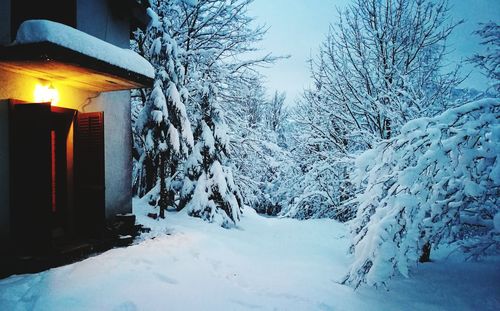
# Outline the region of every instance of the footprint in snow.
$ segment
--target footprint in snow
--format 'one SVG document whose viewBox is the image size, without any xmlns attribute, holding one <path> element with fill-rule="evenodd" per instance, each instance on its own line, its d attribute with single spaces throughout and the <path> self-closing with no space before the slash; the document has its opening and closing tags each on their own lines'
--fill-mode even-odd
<svg viewBox="0 0 500 311">
<path fill-rule="evenodd" d="M 214 271 L 215 270 L 219 270 L 220 266 L 221 266 L 221 262 L 217 260 L 212 259 L 208 259 L 208 260 L 211 265 Z"/>
<path fill-rule="evenodd" d="M 177 280 L 164 275 L 159 273 L 155 273 L 155 276 L 161 281 L 165 283 L 171 284 L 174 285 L 180 283 Z"/>
<path fill-rule="evenodd" d="M 191 251 L 191 254 L 194 258 L 199 259 L 200 257 L 200 253 L 197 251 Z"/>
</svg>

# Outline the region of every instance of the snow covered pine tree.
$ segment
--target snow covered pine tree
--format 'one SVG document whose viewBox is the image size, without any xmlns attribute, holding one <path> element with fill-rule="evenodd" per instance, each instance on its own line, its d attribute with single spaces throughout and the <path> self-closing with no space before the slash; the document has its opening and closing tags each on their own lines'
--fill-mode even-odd
<svg viewBox="0 0 500 311">
<path fill-rule="evenodd" d="M 225 165 L 229 140 L 227 133 L 227 127 L 223 121 L 222 113 L 217 107 L 214 99 L 216 92 L 213 84 L 207 84 L 203 89 L 201 96 L 201 119 L 195 131 L 197 141 L 192 152 L 185 165 L 185 180 L 181 194 L 180 209 L 185 208 L 188 214 L 208 221 L 217 223 L 223 227 L 228 228 L 236 225 L 240 218 L 242 201 L 240 193 L 234 182 L 231 169 Z"/>
<path fill-rule="evenodd" d="M 175 195 L 179 188 L 174 181 L 179 174 L 179 167 L 181 163 L 188 155 L 194 144 L 192 131 L 184 103 L 188 99 L 187 89 L 183 87 L 184 75 L 184 69 L 180 60 L 180 51 L 175 41 L 169 34 L 169 24 L 164 15 L 157 15 L 152 9 L 148 9 L 151 21 L 147 31 L 141 39 L 142 47 L 148 49 L 148 59 L 154 66 L 156 70 L 156 77 L 154 87 L 147 100 L 136 122 L 137 133 L 142 137 L 144 153 L 141 157 L 138 168 L 144 171 L 143 175 L 149 178 L 155 177 L 154 189 L 147 184 L 141 187 L 147 187 L 146 191 L 151 191 L 151 201 L 160 206 L 159 217 L 163 218 L 165 209 L 169 207 L 176 207 Z M 166 12 L 159 10 L 160 14 Z M 143 179 L 139 178 L 139 182 Z"/>
<path fill-rule="evenodd" d="M 249 81 L 256 77 L 254 68 L 260 65 L 272 63 L 277 58 L 268 54 L 257 57 L 255 43 L 260 41 L 265 33 L 266 26 L 253 27 L 252 18 L 248 16 L 248 9 L 253 0 L 196 0 L 151 0 L 148 13 L 151 17 L 151 24 L 146 34 L 137 31 L 134 43 L 136 50 L 157 66 L 158 78 L 162 83 L 156 93 L 164 92 L 167 109 L 154 108 L 154 101 L 150 100 L 142 105 L 149 105 L 153 108 L 145 108 L 144 112 L 148 117 L 142 119 L 146 129 L 161 125 L 163 134 L 159 132 L 157 137 L 165 144 L 165 161 L 154 151 L 164 146 L 157 142 L 152 131 L 148 139 L 148 131 L 141 127 L 141 131 L 136 129 L 137 155 L 140 163 L 135 164 L 134 182 L 140 185 L 134 187 L 139 195 L 145 195 L 144 187 L 148 189 L 155 205 L 160 203 L 164 205 L 165 200 L 160 200 L 160 193 L 170 201 L 172 190 L 177 191 L 175 203 L 180 202 L 178 208 L 193 207 L 189 203 L 189 195 L 183 196 L 182 200 L 178 202 L 179 186 L 184 190 L 194 185 L 200 176 L 193 176 L 203 171 L 208 174 L 210 169 L 204 167 L 187 169 L 185 165 L 204 164 L 213 162 L 193 161 L 185 164 L 182 145 L 181 153 L 176 155 L 179 162 L 176 174 L 170 166 L 170 158 L 166 150 L 173 150 L 168 144 L 173 136 L 169 136 L 168 130 L 172 123 L 182 139 L 183 129 L 178 126 L 169 107 L 169 81 L 174 83 L 180 95 L 181 102 L 185 105 L 189 119 L 193 125 L 197 124 L 197 139 L 202 137 L 201 114 L 206 114 L 203 110 L 203 85 L 211 85 L 213 90 L 217 89 L 217 96 L 210 95 L 210 106 L 224 111 L 225 117 L 221 117 L 220 113 L 213 113 L 220 119 L 204 122 L 212 130 L 225 128 L 225 124 L 229 125 L 227 132 L 236 133 L 241 126 L 236 118 L 229 123 L 224 122 L 231 119 L 240 106 L 236 105 L 232 90 L 239 90 Z M 235 185 L 230 168 L 236 167 L 235 174 L 239 173 L 237 165 L 231 164 L 228 155 L 232 146 L 227 141 L 223 148 L 215 147 L 216 153 L 223 150 L 224 154 L 212 155 L 221 166 L 221 170 L 227 181 L 229 192 L 234 194 L 236 200 L 230 200 L 224 189 L 220 191 L 221 197 L 232 202 L 237 201 L 238 208 L 234 209 L 235 204 L 218 204 L 213 213 L 219 215 L 224 207 L 227 219 L 219 221 L 224 225 L 237 222 L 242 202 L 241 196 Z M 190 215 L 203 217 L 208 220 L 215 220 L 205 214 L 190 211 Z M 155 117 L 165 119 L 164 124 L 155 124 L 155 119 L 150 115 L 154 110 Z M 165 171 L 165 184 L 157 182 L 159 173 Z M 165 170 L 154 170 L 162 163 L 168 163 Z M 184 178 L 184 172 L 197 172 L 189 178 Z M 233 133 L 230 139 L 232 143 L 238 141 Z M 168 42 L 172 42 L 172 53 L 167 52 L 170 48 Z M 214 133 L 216 142 L 221 137 Z M 188 182 L 184 187 L 181 180 Z M 216 123 L 212 129 L 211 121 Z M 178 64 L 179 59 L 183 70 Z"/>
</svg>

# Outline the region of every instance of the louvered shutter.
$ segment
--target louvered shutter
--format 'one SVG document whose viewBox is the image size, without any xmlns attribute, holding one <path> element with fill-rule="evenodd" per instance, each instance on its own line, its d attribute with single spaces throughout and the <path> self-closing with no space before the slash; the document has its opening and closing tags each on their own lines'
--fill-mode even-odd
<svg viewBox="0 0 500 311">
<path fill-rule="evenodd" d="M 93 112 L 91 113 L 78 113 L 75 134 L 75 176 L 76 198 L 76 222 L 78 232 L 84 235 L 88 235 L 95 236 L 100 234 L 104 228 L 105 214 L 105 186 L 104 163 L 104 117 L 103 112 Z"/>
</svg>

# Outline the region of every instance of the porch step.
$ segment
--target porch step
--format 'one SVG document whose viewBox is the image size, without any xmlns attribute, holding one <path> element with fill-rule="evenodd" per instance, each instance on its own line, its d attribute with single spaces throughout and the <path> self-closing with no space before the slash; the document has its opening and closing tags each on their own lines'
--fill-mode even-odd
<svg viewBox="0 0 500 311">
<path fill-rule="evenodd" d="M 124 224 L 125 226 L 129 227 L 133 227 L 135 224 L 136 220 L 136 216 L 133 214 L 116 214 L 115 217 L 115 222 L 120 222 Z"/>
<path fill-rule="evenodd" d="M 150 229 L 135 223 L 135 215 L 121 215 L 116 218 L 121 221 L 109 224 L 106 231 L 102 236 L 91 238 L 86 238 L 79 240 L 70 240 L 59 238 L 57 243 L 44 254 L 31 256 L 23 256 L 13 253 L 7 253 L 3 256 L 0 256 L 0 279 L 13 274 L 33 273 L 68 264 L 108 250 L 117 247 L 125 247 L 131 245 L 136 237 L 142 233 L 149 232 Z"/>
<path fill-rule="evenodd" d="M 117 240 L 116 242 L 117 246 L 122 246 L 120 247 L 131 245 L 134 239 L 134 237 L 130 235 L 120 235 Z"/>
<path fill-rule="evenodd" d="M 123 235 L 133 235 L 136 231 L 136 227 L 135 223 L 136 219 L 135 215 L 131 214 L 117 214 L 115 217 L 113 224 L 113 230 L 116 234 Z"/>
<path fill-rule="evenodd" d="M 83 256 L 88 253 L 92 250 L 92 245 L 87 243 L 81 243 L 83 244 L 70 245 L 59 250 L 58 253 L 64 256 L 73 257 L 78 257 Z"/>
<path fill-rule="evenodd" d="M 136 224 L 136 216 L 132 214 L 116 214 L 114 222 L 112 226 L 113 232 L 119 235 L 125 236 L 126 235 L 130 235 L 134 237 L 138 236 L 142 233 L 147 233 L 151 231 L 151 229 L 144 226 L 140 224 Z"/>
</svg>

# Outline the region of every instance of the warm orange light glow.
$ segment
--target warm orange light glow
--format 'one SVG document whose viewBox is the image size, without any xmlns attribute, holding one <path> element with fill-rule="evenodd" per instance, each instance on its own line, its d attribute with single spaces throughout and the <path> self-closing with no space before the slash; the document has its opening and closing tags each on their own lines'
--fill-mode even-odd
<svg viewBox="0 0 500 311">
<path fill-rule="evenodd" d="M 36 103 L 37 102 L 51 102 L 51 104 L 55 106 L 58 104 L 59 100 L 59 94 L 57 90 L 50 84 L 49 85 L 45 85 L 37 84 L 35 88 L 34 95 Z"/>
</svg>

